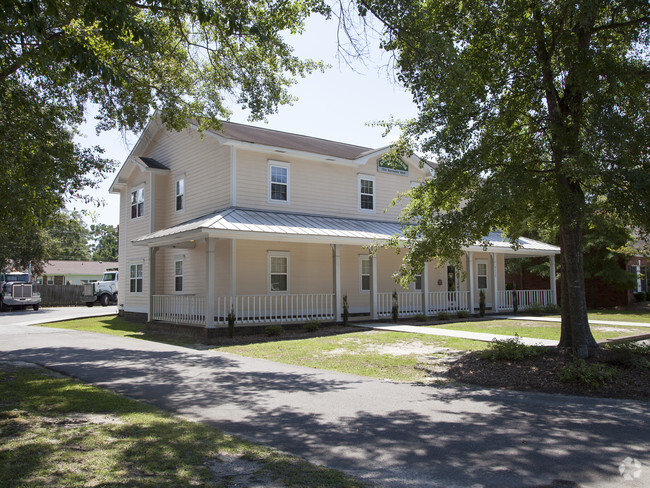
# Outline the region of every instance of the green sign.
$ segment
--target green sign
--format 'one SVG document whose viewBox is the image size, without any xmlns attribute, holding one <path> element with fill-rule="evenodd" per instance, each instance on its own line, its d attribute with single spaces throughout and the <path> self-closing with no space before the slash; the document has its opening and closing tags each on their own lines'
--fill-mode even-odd
<svg viewBox="0 0 650 488">
<path fill-rule="evenodd" d="M 408 175 L 408 165 L 403 161 L 399 158 L 395 157 L 379 157 L 377 163 L 377 170 L 381 172 L 400 175 Z"/>
</svg>

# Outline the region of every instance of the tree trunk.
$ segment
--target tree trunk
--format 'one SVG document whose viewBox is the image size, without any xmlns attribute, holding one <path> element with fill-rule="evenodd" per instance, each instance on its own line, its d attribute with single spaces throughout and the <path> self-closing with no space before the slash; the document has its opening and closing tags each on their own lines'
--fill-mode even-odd
<svg viewBox="0 0 650 488">
<path fill-rule="evenodd" d="M 560 343 L 561 347 L 570 347 L 574 356 L 582 359 L 589 357 L 598 346 L 589 328 L 584 282 L 582 232 L 582 205 L 584 201 L 584 196 L 579 185 L 560 176 L 559 183 L 567 191 L 560 202 L 560 241 L 562 261 L 562 331 Z"/>
</svg>

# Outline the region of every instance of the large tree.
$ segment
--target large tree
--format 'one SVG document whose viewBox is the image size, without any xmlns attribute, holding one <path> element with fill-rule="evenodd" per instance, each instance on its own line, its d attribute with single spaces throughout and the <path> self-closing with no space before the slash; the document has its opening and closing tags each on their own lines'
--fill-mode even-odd
<svg viewBox="0 0 650 488">
<path fill-rule="evenodd" d="M 92 257 L 93 261 L 118 261 L 119 227 L 101 223 L 91 225 L 90 230 L 92 237 L 95 242 L 92 246 Z"/>
<path fill-rule="evenodd" d="M 79 212 L 71 212 L 61 211 L 52 219 L 52 223 L 45 234 L 46 238 L 45 246 L 46 250 L 47 260 L 70 260 L 89 261 L 91 257 L 90 247 L 88 241 L 91 234 L 84 222 L 82 216 Z"/>
<path fill-rule="evenodd" d="M 42 259 L 43 253 L 30 244 L 30 235 L 48 226 L 66 199 L 77 196 L 111 166 L 98 149 L 85 150 L 74 143 L 75 130 L 84 119 L 88 105 L 97 107 L 97 129 L 141 130 L 156 109 L 169 128 L 183 129 L 189 116 L 200 120 L 205 128 L 230 115 L 229 108 L 235 103 L 249 110 L 251 118 L 260 119 L 291 100 L 288 89 L 295 79 L 321 67 L 317 62 L 295 58 L 281 33 L 301 31 L 305 19 L 313 12 L 327 12 L 321 0 L 1 0 L 0 9 L 0 188 L 3 200 L 0 233 L 0 261 Z"/>
<path fill-rule="evenodd" d="M 394 52 L 398 77 L 412 93 L 420 112 L 415 119 L 402 123 L 402 136 L 397 151 L 418 151 L 440 164 L 431 180 L 412 191 L 412 200 L 403 213 L 408 250 L 404 271 L 407 275 L 431 257 L 460 260 L 463 246 L 472 244 L 495 228 L 501 229 L 514 241 L 526 228 L 558 226 L 561 252 L 562 328 L 561 346 L 570 347 L 576 356 L 587 357 L 596 345 L 589 328 L 584 289 L 582 226 L 594 202 L 637 230 L 647 232 L 650 224 L 650 4 L 647 0 L 600 1 L 494 0 L 357 0 L 362 15 L 374 14 L 385 26 L 383 47 Z"/>
</svg>

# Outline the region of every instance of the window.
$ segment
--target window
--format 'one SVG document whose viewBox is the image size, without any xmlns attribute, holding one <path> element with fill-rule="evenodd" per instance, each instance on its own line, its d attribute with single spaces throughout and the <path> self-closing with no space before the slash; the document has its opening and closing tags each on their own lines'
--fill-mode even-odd
<svg viewBox="0 0 650 488">
<path fill-rule="evenodd" d="M 488 287 L 488 267 L 487 263 L 477 262 L 477 282 L 479 290 L 486 290 Z"/>
<path fill-rule="evenodd" d="M 269 254 L 269 259 L 268 263 L 269 269 L 269 292 L 289 292 L 289 253 L 285 252 L 273 252 Z"/>
<path fill-rule="evenodd" d="M 422 290 L 422 275 L 415 275 L 414 284 L 415 291 L 416 290 L 418 291 Z"/>
<path fill-rule="evenodd" d="M 370 291 L 370 279 L 371 265 L 369 256 L 360 256 L 360 292 L 366 292 Z"/>
<path fill-rule="evenodd" d="M 143 289 L 143 264 L 136 264 L 130 266 L 130 279 L 129 288 L 131 293 L 142 293 Z"/>
<path fill-rule="evenodd" d="M 183 292 L 183 272 L 184 262 L 181 258 L 180 260 L 175 260 L 174 265 L 174 292 Z"/>
<path fill-rule="evenodd" d="M 280 163 L 274 162 L 269 164 L 269 202 L 289 203 L 289 165 L 285 163 Z"/>
<path fill-rule="evenodd" d="M 375 192 L 374 183 L 374 179 L 371 177 L 360 176 L 359 181 L 359 210 L 366 211 L 375 212 L 375 203 L 374 198 Z"/>
<path fill-rule="evenodd" d="M 135 219 L 144 215 L 144 187 L 139 187 L 141 188 L 136 189 L 131 192 L 131 219 Z"/>
<path fill-rule="evenodd" d="M 184 208 L 184 198 L 185 194 L 184 187 L 184 178 L 179 178 L 175 183 L 175 211 L 178 212 L 182 211 Z"/>
</svg>

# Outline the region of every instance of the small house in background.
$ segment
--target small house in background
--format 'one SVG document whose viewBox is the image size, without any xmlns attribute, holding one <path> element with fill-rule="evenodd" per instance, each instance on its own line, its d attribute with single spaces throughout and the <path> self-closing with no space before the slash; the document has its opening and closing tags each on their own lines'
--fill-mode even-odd
<svg viewBox="0 0 650 488">
<path fill-rule="evenodd" d="M 43 274 L 37 278 L 38 282 L 44 285 L 80 285 L 101 280 L 104 272 L 109 268 L 118 268 L 118 262 L 86 261 L 51 260 L 45 264 Z"/>
</svg>

